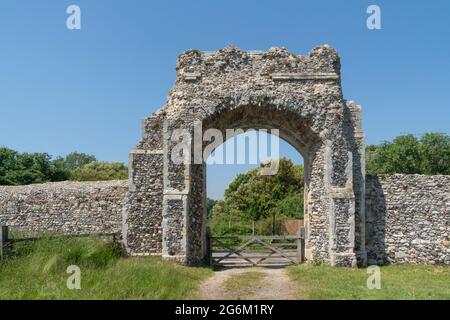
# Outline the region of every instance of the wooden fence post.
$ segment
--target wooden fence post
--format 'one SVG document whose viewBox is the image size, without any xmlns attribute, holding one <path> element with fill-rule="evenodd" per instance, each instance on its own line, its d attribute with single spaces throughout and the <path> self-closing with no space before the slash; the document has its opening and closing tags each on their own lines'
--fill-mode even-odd
<svg viewBox="0 0 450 320">
<path fill-rule="evenodd" d="M 297 256 L 298 262 L 299 264 L 304 262 L 305 248 L 305 231 L 304 227 L 300 227 L 298 234 L 298 237 L 296 241 L 297 243 Z"/>
<path fill-rule="evenodd" d="M 5 254 L 7 242 L 8 242 L 8 226 L 0 226 L 0 260 L 3 260 Z"/>
<path fill-rule="evenodd" d="M 212 246 L 211 231 L 209 227 L 207 227 L 206 230 L 206 260 L 209 265 L 212 265 Z"/>
</svg>

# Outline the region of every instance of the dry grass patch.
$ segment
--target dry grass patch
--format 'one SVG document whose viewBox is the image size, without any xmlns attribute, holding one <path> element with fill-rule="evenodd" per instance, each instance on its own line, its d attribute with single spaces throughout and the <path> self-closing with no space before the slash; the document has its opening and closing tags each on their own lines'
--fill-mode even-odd
<svg viewBox="0 0 450 320">
<path fill-rule="evenodd" d="M 266 276 L 264 273 L 256 271 L 249 271 L 244 273 L 236 274 L 231 276 L 225 281 L 225 285 L 226 289 L 232 292 L 236 299 L 247 299 L 254 294 L 254 293 L 261 285 L 263 281 Z"/>
</svg>

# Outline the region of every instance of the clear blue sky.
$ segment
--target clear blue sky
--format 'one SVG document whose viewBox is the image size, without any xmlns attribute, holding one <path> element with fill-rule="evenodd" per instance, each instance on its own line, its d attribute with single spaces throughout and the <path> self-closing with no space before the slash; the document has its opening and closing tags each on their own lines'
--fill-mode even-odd
<svg viewBox="0 0 450 320">
<path fill-rule="evenodd" d="M 21 151 L 47 152 L 53 155 L 64 155 L 74 150 L 94 154 L 99 160 L 127 162 L 127 153 L 139 139 L 141 120 L 163 105 L 174 80 L 176 59 L 179 53 L 188 49 L 215 50 L 230 44 L 249 50 L 266 50 L 273 46 L 283 46 L 298 54 L 305 54 L 316 45 L 326 43 L 335 47 L 341 56 L 344 97 L 362 104 L 364 111 L 364 127 L 368 143 L 377 143 L 405 132 L 419 134 L 428 131 L 449 132 L 450 124 L 450 1 L 366 1 L 362 0 L 328 1 L 162 1 L 132 0 L 128 1 L 100 0 L 45 1 L 4 0 L 0 5 L 0 144 Z M 230 180 L 242 167 L 214 167 L 208 171 L 208 191 L 211 196 L 219 197 Z M 66 7 L 71 4 L 80 5 L 82 13 L 82 30 L 66 29 Z M 368 4 L 378 4 L 382 11 L 382 30 L 367 30 L 366 25 Z M 299 161 L 299 156 L 289 147 L 282 144 L 282 153 Z"/>
</svg>

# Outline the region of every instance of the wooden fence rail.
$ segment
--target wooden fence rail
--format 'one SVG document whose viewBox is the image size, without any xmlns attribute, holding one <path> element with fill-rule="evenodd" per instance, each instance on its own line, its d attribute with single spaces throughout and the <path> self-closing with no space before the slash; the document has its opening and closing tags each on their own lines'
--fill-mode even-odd
<svg viewBox="0 0 450 320">
<path fill-rule="evenodd" d="M 98 233 L 76 234 L 49 234 L 34 236 L 30 237 L 30 236 L 25 237 L 23 236 L 18 237 L 10 234 L 9 231 L 9 226 L 0 226 L 0 260 L 3 260 L 7 254 L 8 250 L 12 247 L 14 243 L 29 241 L 34 241 L 42 239 L 54 239 L 72 237 L 72 238 L 93 237 L 112 237 L 112 241 L 115 242 L 119 241 L 121 237 L 120 233 Z"/>
</svg>

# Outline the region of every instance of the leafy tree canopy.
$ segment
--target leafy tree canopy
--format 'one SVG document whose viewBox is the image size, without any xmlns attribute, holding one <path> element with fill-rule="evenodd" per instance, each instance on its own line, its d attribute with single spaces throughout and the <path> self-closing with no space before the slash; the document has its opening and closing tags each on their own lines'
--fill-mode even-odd
<svg viewBox="0 0 450 320">
<path fill-rule="evenodd" d="M 73 152 L 64 157 L 58 157 L 55 161 L 54 159 L 54 163 L 59 165 L 62 169 L 67 170 L 72 170 L 83 166 L 89 163 L 97 161 L 96 157 L 95 156 L 77 152 Z"/>
<path fill-rule="evenodd" d="M 261 175 L 261 167 L 249 170 L 245 173 L 236 176 L 225 191 L 224 199 L 217 202 L 217 204 L 213 207 L 210 225 L 214 234 L 244 234 L 252 232 L 253 222 L 265 220 L 271 220 L 276 217 L 277 220 L 289 218 L 294 219 L 301 219 L 303 216 L 303 187 L 304 183 L 303 172 L 303 167 L 298 165 L 294 165 L 289 159 L 283 158 L 279 160 L 279 168 L 277 174 L 273 175 Z M 268 230 L 256 230 L 260 233 L 264 233 Z"/>
<path fill-rule="evenodd" d="M 212 216 L 212 211 L 213 207 L 217 204 L 218 201 L 213 199 L 207 198 L 206 201 L 207 216 L 209 220 Z"/>
<path fill-rule="evenodd" d="M 77 152 L 73 152 L 65 157 L 59 157 L 53 160 L 49 154 L 45 153 L 21 153 L 1 146 L 0 151 L 0 185 L 22 185 L 54 181 L 75 180 L 89 181 L 96 180 L 127 179 L 127 168 L 121 163 L 107 163 L 97 162 L 95 156 Z"/>
<path fill-rule="evenodd" d="M 70 172 L 70 179 L 76 181 L 89 181 L 112 180 L 122 180 L 128 178 L 128 171 L 124 164 L 119 162 L 111 163 L 103 162 L 99 162 L 95 161 L 97 162 L 92 162 L 77 168 L 76 168 Z"/>
<path fill-rule="evenodd" d="M 411 174 L 425 174 L 429 175 L 444 174 L 442 175 L 450 174 L 450 136 L 442 133 L 426 133 L 419 139 L 415 136 L 411 134 L 407 134 L 396 137 L 391 143 L 386 141 L 378 145 L 368 145 L 366 148 L 366 165 L 368 174 L 396 173 Z"/>
<path fill-rule="evenodd" d="M 40 183 L 49 181 L 54 177 L 58 176 L 58 169 L 52 165 L 51 158 L 47 153 L 19 153 L 10 149 L 2 147 L 0 150 L 0 185 L 20 185 L 34 183 Z"/>
</svg>

